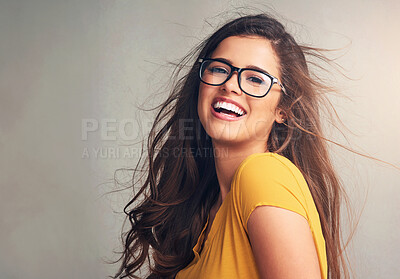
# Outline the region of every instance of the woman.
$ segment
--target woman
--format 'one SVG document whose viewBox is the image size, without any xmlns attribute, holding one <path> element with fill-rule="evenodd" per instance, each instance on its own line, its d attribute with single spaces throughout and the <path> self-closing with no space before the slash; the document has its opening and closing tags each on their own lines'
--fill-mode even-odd
<svg viewBox="0 0 400 279">
<path fill-rule="evenodd" d="M 151 131 L 148 143 L 148 168 L 147 177 L 139 191 L 125 208 L 131 224 L 131 230 L 126 234 L 121 268 L 115 277 L 133 277 L 148 258 L 151 273 L 150 278 L 341 278 L 341 268 L 346 276 L 339 234 L 339 209 L 342 191 L 328 155 L 326 141 L 322 136 L 319 118 L 320 94 L 325 88 L 310 77 L 304 53 L 313 49 L 300 47 L 279 22 L 266 14 L 238 18 L 224 25 L 200 45 L 189 73 L 179 79 L 167 101 L 161 106 Z M 180 71 L 186 65 L 189 56 L 182 61 Z"/>
</svg>

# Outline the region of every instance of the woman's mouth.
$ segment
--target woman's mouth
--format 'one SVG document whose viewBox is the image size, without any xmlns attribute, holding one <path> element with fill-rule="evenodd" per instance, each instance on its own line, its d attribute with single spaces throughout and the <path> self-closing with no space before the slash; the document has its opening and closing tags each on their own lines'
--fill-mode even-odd
<svg viewBox="0 0 400 279">
<path fill-rule="evenodd" d="M 213 115 L 221 119 L 226 120 L 238 120 L 244 116 L 245 114 L 246 116 L 246 111 L 241 107 L 240 107 L 234 103 L 234 101 L 228 99 L 222 98 L 217 98 L 212 104 L 211 108 Z"/>
</svg>

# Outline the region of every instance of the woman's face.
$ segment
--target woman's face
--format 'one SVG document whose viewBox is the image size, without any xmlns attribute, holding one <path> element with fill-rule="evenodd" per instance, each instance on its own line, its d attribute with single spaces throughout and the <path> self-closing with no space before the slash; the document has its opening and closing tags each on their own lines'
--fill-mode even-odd
<svg viewBox="0 0 400 279">
<path fill-rule="evenodd" d="M 226 146 L 249 143 L 253 145 L 258 144 L 263 147 L 266 152 L 266 145 L 274 120 L 282 124 L 282 117 L 281 110 L 276 108 L 280 100 L 281 89 L 279 85 L 274 84 L 268 94 L 262 98 L 258 98 L 247 95 L 240 90 L 238 82 L 237 72 L 234 72 L 230 79 L 220 86 L 213 86 L 200 82 L 198 104 L 198 112 L 200 120 L 206 132 L 212 139 L 214 143 L 220 143 Z M 220 58 L 225 60 L 235 67 L 244 68 L 251 68 L 255 66 L 262 69 L 280 80 L 279 61 L 270 43 L 267 39 L 258 36 L 246 37 L 233 36 L 225 39 L 221 42 L 212 54 L 210 58 Z M 241 116 L 224 114 L 224 112 L 214 108 L 217 102 L 222 102 L 220 101 L 233 104 L 241 109 L 245 113 Z"/>
</svg>

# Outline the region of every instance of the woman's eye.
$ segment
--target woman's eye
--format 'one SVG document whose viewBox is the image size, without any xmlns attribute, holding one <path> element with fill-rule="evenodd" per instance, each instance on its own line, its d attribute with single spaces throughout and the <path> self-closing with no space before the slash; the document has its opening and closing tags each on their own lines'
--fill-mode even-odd
<svg viewBox="0 0 400 279">
<path fill-rule="evenodd" d="M 220 74 L 228 74 L 228 71 L 226 69 L 219 67 L 210 67 L 209 70 L 211 73 Z"/>
<path fill-rule="evenodd" d="M 250 76 L 247 80 L 252 83 L 259 85 L 264 83 L 264 80 L 261 79 L 255 76 L 251 77 Z"/>
</svg>

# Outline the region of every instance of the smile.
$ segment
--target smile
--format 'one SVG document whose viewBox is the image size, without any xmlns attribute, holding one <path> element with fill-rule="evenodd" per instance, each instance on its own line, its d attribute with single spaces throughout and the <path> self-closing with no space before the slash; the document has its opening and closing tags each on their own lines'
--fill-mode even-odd
<svg viewBox="0 0 400 279">
<path fill-rule="evenodd" d="M 232 100 L 227 99 L 222 97 L 217 97 L 219 98 L 215 98 L 212 104 L 212 114 L 218 118 L 225 120 L 237 120 L 243 117 L 246 113 L 245 109 L 239 105 L 239 104 Z"/>
</svg>

